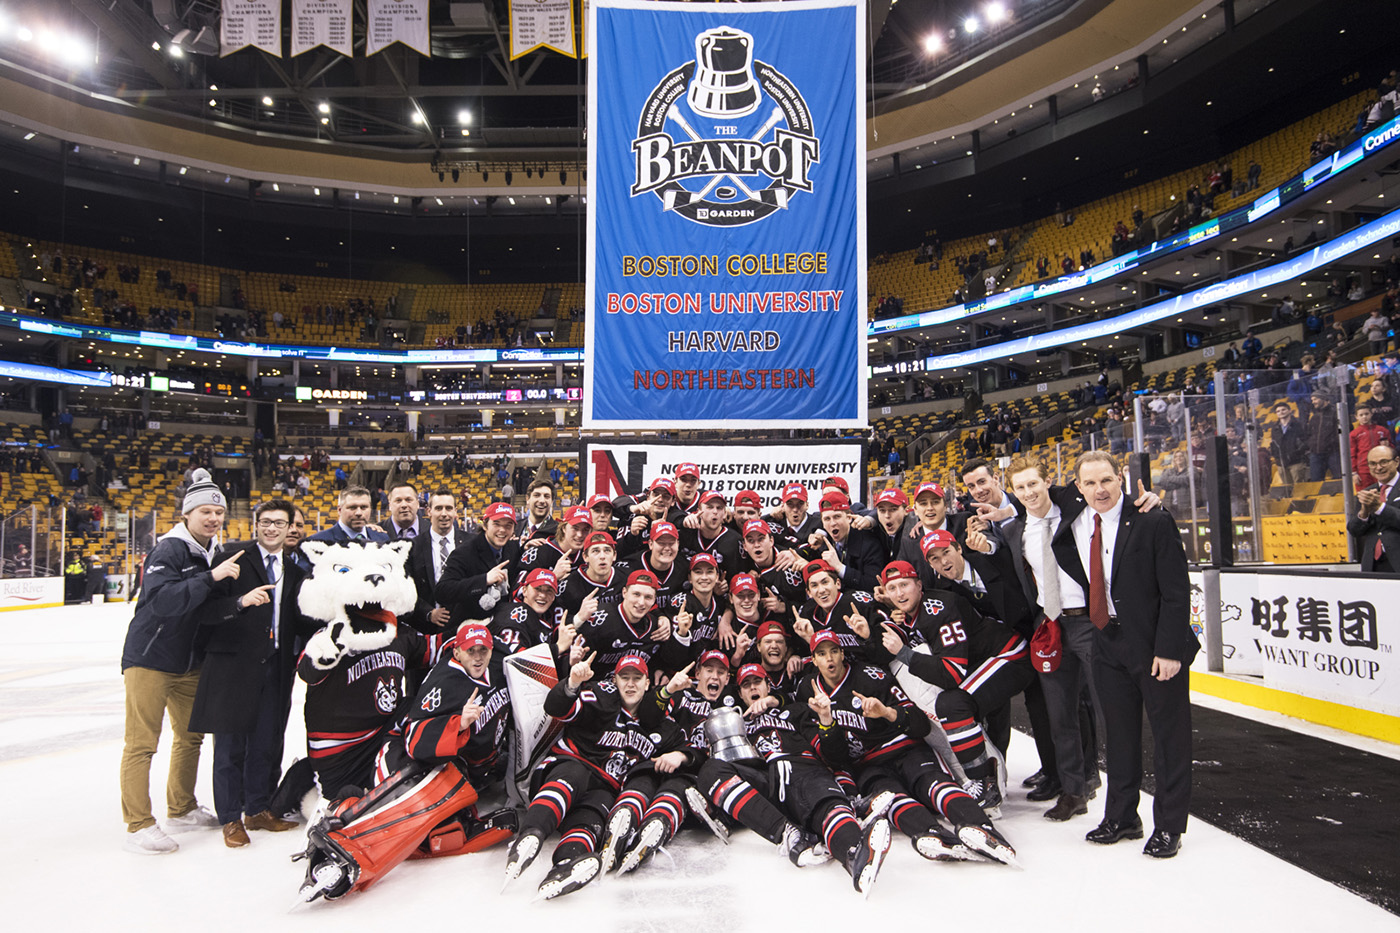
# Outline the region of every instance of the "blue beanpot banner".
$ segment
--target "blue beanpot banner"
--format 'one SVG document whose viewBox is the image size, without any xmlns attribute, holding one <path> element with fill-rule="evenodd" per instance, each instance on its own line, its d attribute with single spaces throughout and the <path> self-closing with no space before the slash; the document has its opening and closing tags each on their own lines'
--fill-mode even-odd
<svg viewBox="0 0 1400 933">
<path fill-rule="evenodd" d="M 862 427 L 866 422 L 865 273 L 864 17 L 861 6 L 849 0 L 709 4 L 598 0 L 589 11 L 588 255 L 584 427 Z"/>
</svg>

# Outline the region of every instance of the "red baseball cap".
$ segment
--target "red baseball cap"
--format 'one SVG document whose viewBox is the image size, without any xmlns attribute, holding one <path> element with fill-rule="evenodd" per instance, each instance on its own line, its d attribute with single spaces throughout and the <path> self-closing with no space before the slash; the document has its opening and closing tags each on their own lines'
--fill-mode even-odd
<svg viewBox="0 0 1400 933">
<path fill-rule="evenodd" d="M 917 500 L 922 494 L 929 493 L 940 499 L 946 499 L 943 488 L 938 483 L 932 482 L 926 482 L 919 485 L 913 498 Z"/>
<path fill-rule="evenodd" d="M 565 511 L 564 520 L 566 524 L 591 526 L 592 520 L 590 509 L 585 506 L 574 506 Z"/>
<path fill-rule="evenodd" d="M 636 654 L 625 654 L 617 663 L 615 669 L 615 673 L 621 673 L 625 670 L 634 670 L 646 676 L 649 671 L 647 659 L 644 656 Z"/>
<path fill-rule="evenodd" d="M 484 511 L 483 514 L 484 521 L 489 522 L 495 520 L 501 520 L 515 523 L 517 520 L 515 512 L 512 506 L 505 502 L 498 502 L 490 504 Z"/>
<path fill-rule="evenodd" d="M 751 591 L 755 593 L 759 592 L 759 588 L 756 580 L 752 574 L 746 573 L 741 573 L 736 575 L 731 579 L 729 588 L 731 593 L 737 593 L 743 591 Z"/>
<path fill-rule="evenodd" d="M 883 490 L 878 494 L 875 500 L 875 505 L 890 504 L 907 509 L 909 502 L 908 498 L 901 488 L 892 487 Z"/>
<path fill-rule="evenodd" d="M 798 483 L 791 483 L 783 487 L 782 494 L 782 501 L 800 500 L 804 502 L 809 502 L 809 493 L 805 485 Z"/>
<path fill-rule="evenodd" d="M 547 586 L 557 593 L 558 589 L 558 580 L 553 570 L 548 568 L 536 568 L 527 575 L 522 584 L 527 587 Z"/>
<path fill-rule="evenodd" d="M 727 671 L 730 667 L 729 658 L 723 651 L 712 649 L 702 653 L 697 662 L 697 667 L 701 667 L 708 663 L 716 662 L 721 664 Z"/>
<path fill-rule="evenodd" d="M 843 494 L 849 495 L 849 485 L 843 477 L 837 475 L 833 475 L 824 479 L 822 483 L 823 487 L 834 487 L 840 489 Z"/>
<path fill-rule="evenodd" d="M 758 677 L 766 680 L 766 672 L 760 664 L 751 663 L 740 666 L 736 680 L 740 684 L 752 677 Z"/>
<path fill-rule="evenodd" d="M 712 501 L 717 500 L 723 503 L 727 502 L 726 497 L 719 491 L 714 489 L 710 489 L 700 493 L 699 502 L 702 504 Z"/>
<path fill-rule="evenodd" d="M 944 529 L 940 529 L 923 536 L 920 543 L 921 549 L 925 557 L 932 549 L 952 546 L 956 544 L 956 539 L 951 533 Z"/>
<path fill-rule="evenodd" d="M 616 542 L 612 535 L 606 532 L 595 531 L 588 535 L 584 542 L 583 548 L 585 552 L 592 546 L 600 544 L 609 546 L 616 549 Z"/>
<path fill-rule="evenodd" d="M 678 479 L 685 476 L 693 476 L 699 479 L 700 475 L 699 467 L 696 464 L 687 462 L 678 464 L 675 470 L 675 477 Z"/>
<path fill-rule="evenodd" d="M 918 574 L 913 565 L 906 561 L 893 561 L 886 566 L 880 575 L 879 582 L 883 585 L 898 579 L 919 579 Z"/>
<path fill-rule="evenodd" d="M 811 647 L 814 652 L 820 644 L 829 643 L 840 648 L 840 641 L 836 632 L 830 629 L 822 629 L 815 632 L 811 639 Z"/>
<path fill-rule="evenodd" d="M 804 583 L 809 581 L 811 577 L 823 572 L 829 573 L 835 576 L 835 571 L 827 561 L 823 559 L 818 559 L 809 562 L 805 565 L 802 571 L 802 576 Z"/>
<path fill-rule="evenodd" d="M 653 491 L 659 488 L 664 490 L 674 497 L 676 494 L 675 484 L 671 479 L 664 477 L 658 477 L 648 486 L 649 490 Z"/>
<path fill-rule="evenodd" d="M 612 501 L 606 495 L 600 494 L 596 494 L 589 497 L 586 503 L 586 508 L 591 509 L 600 506 L 607 506 L 611 511 L 612 507 Z"/>
<path fill-rule="evenodd" d="M 633 570 L 627 579 L 626 586 L 641 585 L 647 586 L 654 589 L 659 589 L 659 583 L 656 577 L 651 571 L 644 569 Z"/>
<path fill-rule="evenodd" d="M 480 646 L 490 649 L 493 644 L 492 636 L 488 628 L 478 622 L 465 622 L 458 630 L 456 640 L 456 646 L 463 649 Z"/>
<path fill-rule="evenodd" d="M 693 555 L 690 559 L 689 565 L 692 570 L 697 566 L 703 564 L 707 564 L 714 568 L 718 569 L 718 563 L 715 557 L 711 552 L 705 551 L 700 551 Z"/>
<path fill-rule="evenodd" d="M 747 506 L 757 509 L 762 509 L 762 502 L 761 498 L 757 492 L 752 490 L 741 490 L 734 496 L 734 507 Z"/>
<path fill-rule="evenodd" d="M 821 512 L 832 511 L 850 511 L 851 506 L 849 498 L 843 493 L 834 491 L 824 493 L 819 503 L 819 507 Z"/>
<path fill-rule="evenodd" d="M 786 630 L 780 621 L 770 620 L 761 624 L 757 630 L 757 640 L 761 640 L 768 635 L 776 634 L 786 638 L 787 634 Z"/>
<path fill-rule="evenodd" d="M 771 535 L 771 528 L 765 520 L 759 519 L 750 519 L 743 525 L 743 537 L 747 538 L 751 534 Z"/>
<path fill-rule="evenodd" d="M 650 540 L 655 541 L 667 536 L 678 539 L 679 535 L 676 526 L 672 523 L 668 521 L 659 521 L 651 524 L 649 535 Z"/>
</svg>

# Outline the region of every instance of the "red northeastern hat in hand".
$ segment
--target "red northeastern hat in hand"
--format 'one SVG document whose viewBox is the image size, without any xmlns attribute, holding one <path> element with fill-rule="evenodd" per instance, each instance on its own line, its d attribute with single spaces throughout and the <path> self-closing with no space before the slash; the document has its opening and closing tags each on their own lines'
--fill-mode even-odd
<svg viewBox="0 0 1400 933">
<path fill-rule="evenodd" d="M 589 497 L 586 503 L 586 508 L 591 509 L 600 506 L 607 506 L 611 511 L 612 507 L 612 502 L 606 495 L 600 494 L 596 494 Z"/>
<path fill-rule="evenodd" d="M 827 561 L 823 559 L 817 559 L 807 563 L 802 570 L 802 576 L 804 583 L 810 581 L 811 577 L 819 573 L 825 572 L 836 576 L 835 571 Z"/>
<path fill-rule="evenodd" d="M 626 654 L 616 663 L 615 672 L 619 674 L 627 670 L 632 670 L 638 672 L 645 677 L 649 671 L 647 659 L 644 656 L 636 654 Z"/>
<path fill-rule="evenodd" d="M 823 480 L 822 487 L 834 487 L 840 489 L 843 494 L 849 495 L 849 485 L 843 477 L 836 475 L 832 475 Z"/>
<path fill-rule="evenodd" d="M 752 677 L 758 677 L 766 680 L 767 675 L 761 664 L 751 663 L 740 666 L 736 680 L 740 684 Z"/>
<path fill-rule="evenodd" d="M 747 538 L 750 534 L 771 535 L 771 531 L 770 527 L 766 521 L 761 519 L 750 519 L 743 525 L 743 537 Z"/>
<path fill-rule="evenodd" d="M 477 622 L 467 622 L 459 629 L 457 635 L 457 647 L 464 650 L 468 648 L 481 646 L 490 649 L 494 643 L 489 629 Z"/>
<path fill-rule="evenodd" d="M 908 498 L 902 489 L 892 487 L 882 490 L 877 496 L 874 503 L 877 507 L 883 504 L 889 504 L 904 508 L 907 508 L 909 504 Z"/>
<path fill-rule="evenodd" d="M 762 641 L 770 635 L 780 635 L 787 639 L 787 629 L 783 628 L 783 623 L 773 621 L 771 619 L 758 627 L 758 640 Z"/>
<path fill-rule="evenodd" d="M 734 496 L 734 507 L 746 506 L 758 509 L 762 509 L 762 502 L 761 498 L 757 492 L 753 490 L 741 490 Z"/>
<path fill-rule="evenodd" d="M 811 639 L 811 647 L 814 652 L 822 644 L 829 643 L 840 649 L 840 641 L 838 635 L 832 629 L 822 629 L 815 632 Z"/>
<path fill-rule="evenodd" d="M 568 509 L 565 513 L 565 523 L 573 525 L 592 525 L 592 520 L 591 514 L 589 508 L 585 506 L 575 506 Z"/>
<path fill-rule="evenodd" d="M 516 522 L 516 515 L 514 510 L 510 504 L 503 502 L 496 502 L 487 507 L 483 513 L 483 517 L 486 522 L 497 520 L 508 521 L 512 523 Z"/>
<path fill-rule="evenodd" d="M 591 547 L 595 545 L 606 545 L 616 549 L 616 542 L 612 535 L 606 532 L 595 531 L 588 535 L 583 546 L 585 552 Z"/>
<path fill-rule="evenodd" d="M 657 489 L 663 489 L 674 497 L 676 493 L 675 483 L 670 479 L 665 477 L 658 477 L 649 485 L 649 490 L 654 491 Z"/>
<path fill-rule="evenodd" d="M 667 521 L 659 521 L 654 523 L 650 526 L 649 537 L 653 542 L 665 537 L 679 538 L 678 531 L 675 525 Z"/>
<path fill-rule="evenodd" d="M 752 574 L 744 573 L 740 573 L 735 575 L 731 580 L 729 589 L 731 593 L 737 593 L 746 591 L 756 593 L 759 591 L 756 579 Z"/>
<path fill-rule="evenodd" d="M 675 471 L 675 478 L 679 479 L 686 476 L 691 476 L 698 479 L 701 475 L 697 464 L 687 462 L 678 464 Z"/>
<path fill-rule="evenodd" d="M 527 575 L 523 583 L 525 587 L 547 586 L 557 593 L 558 589 L 558 580 L 553 570 L 548 568 L 536 568 Z"/>
<path fill-rule="evenodd" d="M 708 663 L 720 663 L 727 671 L 730 665 L 728 656 L 723 652 L 719 650 L 712 649 L 704 652 L 699 658 L 697 663 L 697 667 L 701 667 Z"/>
<path fill-rule="evenodd" d="M 923 554 L 927 556 L 931 550 L 956 545 L 956 539 L 951 533 L 944 529 L 940 529 L 923 536 L 920 543 Z"/>
<path fill-rule="evenodd" d="M 1062 659 L 1062 631 L 1060 623 L 1056 620 L 1047 618 L 1034 632 L 1030 645 L 1033 666 L 1037 672 L 1047 673 L 1057 671 Z"/>
<path fill-rule="evenodd" d="M 931 494 L 940 499 L 946 499 L 943 487 L 937 483 L 933 482 L 926 482 L 919 485 L 913 498 L 916 500 L 922 495 L 927 494 Z"/>
<path fill-rule="evenodd" d="M 627 580 L 626 586 L 640 585 L 647 586 L 653 589 L 659 589 L 659 584 L 656 577 L 651 571 L 644 569 L 639 569 L 632 572 L 629 576 Z"/>
<path fill-rule="evenodd" d="M 791 483 L 783 487 L 782 494 L 782 501 L 786 502 L 795 500 L 799 500 L 805 503 L 809 501 L 809 494 L 806 486 L 800 483 Z"/>
<path fill-rule="evenodd" d="M 822 512 L 833 511 L 850 511 L 851 506 L 849 498 L 842 492 L 831 491 L 824 494 L 820 500 L 819 507 Z"/>
<path fill-rule="evenodd" d="M 893 561 L 886 566 L 880 575 L 879 581 L 883 586 L 894 580 L 901 579 L 919 579 L 917 572 L 911 563 L 905 561 Z"/>
</svg>

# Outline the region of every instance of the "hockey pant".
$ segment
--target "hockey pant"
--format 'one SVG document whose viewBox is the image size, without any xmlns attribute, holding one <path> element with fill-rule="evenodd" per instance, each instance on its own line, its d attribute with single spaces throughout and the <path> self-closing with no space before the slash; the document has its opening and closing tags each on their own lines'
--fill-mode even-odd
<svg viewBox="0 0 1400 933">
<path fill-rule="evenodd" d="M 375 767 L 377 759 L 396 723 L 391 720 L 385 722 L 375 733 L 352 745 L 341 746 L 332 753 L 318 756 L 317 749 L 313 747 L 311 757 L 322 795 L 329 800 L 361 795 L 369 788 L 375 786 Z"/>
<path fill-rule="evenodd" d="M 347 797 L 308 830 L 308 884 L 312 884 L 318 868 L 328 860 L 337 863 L 342 871 L 340 882 L 323 894 L 332 899 L 370 886 L 407 858 L 456 854 L 484 849 L 511 836 L 514 820 L 512 811 L 501 811 L 482 821 L 473 816 L 477 793 L 454 761 L 428 768 L 420 764 L 398 771 L 361 798 Z"/>
<path fill-rule="evenodd" d="M 559 757 L 544 762 L 533 778 L 531 800 L 520 822 L 520 833 L 533 832 L 545 839 L 557 829 L 562 836 L 554 851 L 552 861 L 557 864 L 597 851 L 608 816 L 620 792 L 594 769 L 576 759 Z"/>
<path fill-rule="evenodd" d="M 1004 755 L 1009 737 L 1009 706 L 1011 698 L 1025 690 L 1035 679 L 1034 671 L 1023 658 L 1013 660 L 1000 655 L 989 659 L 971 672 L 958 689 L 944 689 L 936 696 L 934 710 L 952 750 L 968 776 L 978 778 L 985 776 L 988 754 L 983 726 L 984 720 L 999 751 Z"/>
<path fill-rule="evenodd" d="M 830 771 L 820 763 L 799 758 L 782 758 L 766 764 L 731 762 L 709 757 L 700 767 L 698 787 L 711 802 L 731 819 L 747 827 L 774 844 L 781 845 L 787 823 L 793 823 L 820 836 L 830 852 L 840 859 L 861 841 L 860 826 L 849 800 Z"/>
<path fill-rule="evenodd" d="M 676 773 L 663 774 L 647 768 L 631 772 L 607 817 L 622 809 L 632 810 L 633 826 L 640 827 L 643 822 L 656 816 L 665 821 L 666 833 L 660 844 L 664 845 L 674 837 L 685 818 L 686 812 L 684 797 L 686 787 L 694 784 L 694 779 L 688 775 Z"/>
<path fill-rule="evenodd" d="M 856 764 L 850 769 L 862 794 L 870 798 L 887 790 L 897 795 L 888 812 L 896 828 L 912 838 L 932 830 L 936 825 L 932 812 L 942 814 L 954 827 L 985 824 L 989 821 L 981 808 L 954 780 L 942 761 L 926 746 L 917 744 L 885 758 Z"/>
</svg>

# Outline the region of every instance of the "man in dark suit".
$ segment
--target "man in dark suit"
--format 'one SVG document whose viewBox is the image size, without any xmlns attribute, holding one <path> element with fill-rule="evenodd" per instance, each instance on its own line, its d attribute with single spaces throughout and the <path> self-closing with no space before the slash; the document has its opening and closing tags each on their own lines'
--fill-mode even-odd
<svg viewBox="0 0 1400 933">
<path fill-rule="evenodd" d="M 938 483 L 926 482 L 918 486 L 913 497 L 911 520 L 906 520 L 906 530 L 901 534 L 897 559 L 905 561 L 915 567 L 925 590 L 938 586 L 938 576 L 924 558 L 921 543 L 928 535 L 939 530 L 947 530 L 960 542 L 965 541 L 967 522 L 972 513 L 955 510 L 956 502 Z"/>
<path fill-rule="evenodd" d="M 407 569 L 418 591 L 418 602 L 412 618 L 413 627 L 426 634 L 435 634 L 444 631 L 451 620 L 451 610 L 437 601 L 435 590 L 452 552 L 468 543 L 470 537 L 457 526 L 457 500 L 450 489 L 441 486 L 431 494 L 428 501 L 429 523 L 428 530 L 415 539 L 409 553 Z"/>
<path fill-rule="evenodd" d="M 416 487 L 411 483 L 400 481 L 388 490 L 389 521 L 380 524 L 389 541 L 400 540 L 413 541 L 427 532 L 428 521 L 419 519 L 419 496 Z"/>
<path fill-rule="evenodd" d="M 1370 449 L 1367 455 L 1367 469 L 1376 483 L 1356 493 L 1357 512 L 1347 523 L 1347 531 L 1357 540 L 1362 571 L 1391 574 L 1400 572 L 1400 484 L 1397 480 L 1397 469 L 1400 465 L 1395 447 L 1385 444 L 1378 444 Z"/>
<path fill-rule="evenodd" d="M 303 572 L 290 560 L 284 560 L 284 542 L 295 509 L 286 499 L 261 503 L 255 514 L 256 541 L 229 544 L 219 553 L 220 560 L 237 554 L 237 574 L 224 581 L 223 597 L 210 605 L 200 633 L 206 656 L 190 719 L 191 730 L 214 735 L 213 787 L 216 810 L 226 845 L 235 849 L 249 844 L 248 830 L 287 831 L 297 826 L 271 813 L 268 806 L 280 776 L 284 735 L 290 707 L 295 661 L 294 642 L 310 633 L 302 628 L 295 601 Z"/>
<path fill-rule="evenodd" d="M 338 499 L 338 522 L 329 528 L 310 536 L 307 540 L 341 543 L 355 541 L 388 542 L 388 534 L 368 524 L 372 507 L 371 493 L 364 486 L 350 486 L 340 492 Z M 308 563 L 302 569 L 309 569 Z"/>
<path fill-rule="evenodd" d="M 514 536 L 517 526 L 514 509 L 508 503 L 496 502 L 487 507 L 483 513 L 483 530 L 451 553 L 434 590 L 435 601 L 450 610 L 450 631 L 454 631 L 463 620 L 490 618 L 497 602 L 508 595 L 518 572 L 521 552 L 520 543 Z"/>
<path fill-rule="evenodd" d="M 1145 832 L 1137 811 L 1142 772 L 1141 723 L 1144 708 L 1153 733 L 1156 792 L 1154 799 L 1154 832 L 1142 851 L 1149 856 L 1166 859 L 1177 854 L 1187 821 L 1192 769 L 1188 668 L 1200 646 L 1189 624 L 1189 582 L 1186 558 L 1176 524 L 1165 510 L 1142 512 L 1124 497 L 1117 460 L 1100 450 L 1083 454 L 1075 465 L 1076 482 L 1088 505 L 1075 519 L 1061 521 L 1051 545 L 1057 562 L 1083 588 L 1094 633 L 1093 673 L 1104 715 L 1107 736 L 1108 786 L 1104 820 L 1085 839 L 1100 845 L 1141 838 Z"/>
<path fill-rule="evenodd" d="M 837 489 L 830 489 L 823 493 L 819 503 L 822 531 L 810 535 L 807 543 L 821 548 L 823 557 L 831 567 L 845 590 L 873 591 L 886 562 L 884 549 L 874 533 L 852 527 L 851 500 Z"/>
</svg>

